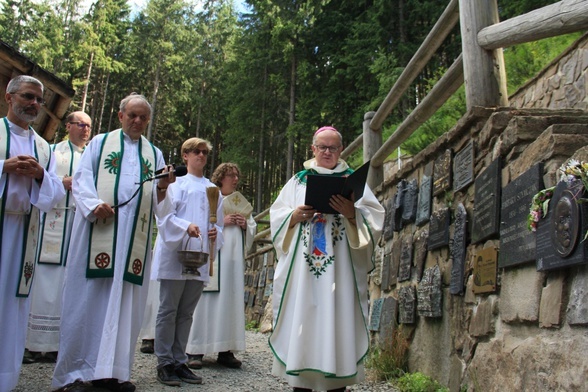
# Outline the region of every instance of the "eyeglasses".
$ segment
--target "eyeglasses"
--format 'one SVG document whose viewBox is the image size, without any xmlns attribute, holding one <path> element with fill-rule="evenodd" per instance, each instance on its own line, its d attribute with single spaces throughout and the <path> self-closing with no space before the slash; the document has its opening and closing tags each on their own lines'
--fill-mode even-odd
<svg viewBox="0 0 588 392">
<path fill-rule="evenodd" d="M 202 154 L 203 156 L 207 156 L 209 152 L 209 151 L 205 149 L 206 150 L 197 149 L 197 148 L 190 151 L 193 152 L 195 156 L 196 155 Z"/>
<path fill-rule="evenodd" d="M 92 125 L 81 122 L 69 122 L 69 124 L 72 124 L 77 126 L 81 128 L 85 128 L 86 127 L 91 128 L 91 126 Z"/>
<path fill-rule="evenodd" d="M 313 146 L 319 150 L 319 151 L 323 153 L 327 151 L 327 150 L 331 153 L 336 153 L 342 147 L 340 146 L 331 146 L 319 145 L 315 145 Z"/>
<path fill-rule="evenodd" d="M 36 101 L 39 105 L 43 105 L 46 103 L 44 99 L 31 93 L 20 93 L 16 92 L 18 93 L 9 93 L 18 95 L 22 98 L 28 101 Z"/>
</svg>

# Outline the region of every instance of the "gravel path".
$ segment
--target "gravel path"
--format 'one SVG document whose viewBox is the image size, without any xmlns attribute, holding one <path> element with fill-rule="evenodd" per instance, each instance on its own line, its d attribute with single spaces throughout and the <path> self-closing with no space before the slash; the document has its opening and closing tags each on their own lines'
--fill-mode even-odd
<svg viewBox="0 0 588 392">
<path fill-rule="evenodd" d="M 215 357 L 204 356 L 204 369 L 194 371 L 203 378 L 203 385 L 192 385 L 183 383 L 181 389 L 162 385 L 156 379 L 156 357 L 152 354 L 144 354 L 139 351 L 139 343 L 137 347 L 131 381 L 136 385 L 138 392 L 150 392 L 163 391 L 167 392 L 180 391 L 233 392 L 262 392 L 293 391 L 285 382 L 271 375 L 272 355 L 267 342 L 268 336 L 257 332 L 246 331 L 246 351 L 235 356 L 244 362 L 241 369 L 229 369 L 216 364 Z M 51 391 L 51 380 L 54 367 L 53 363 L 36 363 L 22 366 L 19 384 L 13 392 L 32 392 Z M 367 382 L 349 387 L 350 391 L 366 391 L 375 392 L 394 391 L 392 387 L 382 382 Z M 104 390 L 95 388 L 88 388 L 88 391 L 98 392 Z"/>
</svg>

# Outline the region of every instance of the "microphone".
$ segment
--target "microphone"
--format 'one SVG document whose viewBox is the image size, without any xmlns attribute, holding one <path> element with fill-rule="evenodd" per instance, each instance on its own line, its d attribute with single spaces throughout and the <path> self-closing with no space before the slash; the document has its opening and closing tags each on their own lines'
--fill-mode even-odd
<svg viewBox="0 0 588 392">
<path fill-rule="evenodd" d="M 187 167 L 185 166 L 177 166 L 172 172 L 174 173 L 176 177 L 186 176 L 187 172 Z M 156 173 L 157 174 L 152 177 L 145 179 L 144 182 L 147 181 L 151 181 L 155 179 L 163 178 L 168 176 L 169 172 L 164 173 L 162 172 Z"/>
</svg>

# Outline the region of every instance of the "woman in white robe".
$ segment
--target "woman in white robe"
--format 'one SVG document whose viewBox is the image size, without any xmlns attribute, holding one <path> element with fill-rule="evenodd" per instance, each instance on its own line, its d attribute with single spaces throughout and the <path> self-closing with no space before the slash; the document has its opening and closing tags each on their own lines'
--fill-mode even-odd
<svg viewBox="0 0 588 392">
<path fill-rule="evenodd" d="M 233 353 L 245 350 L 244 272 L 245 268 L 245 253 L 252 245 L 256 230 L 256 223 L 252 215 L 252 205 L 236 190 L 240 174 L 237 164 L 231 163 L 221 163 L 213 173 L 212 180 L 219 187 L 223 196 L 224 224 L 223 234 L 224 242 L 217 258 L 217 267 L 211 279 L 218 283 L 207 286 L 195 310 L 187 348 L 188 353 L 200 356 L 218 353 L 217 361 L 226 367 L 239 368 L 242 362 L 235 358 Z M 194 360 L 201 362 L 201 357 L 195 358 L 190 354 L 189 366 L 198 368 L 201 364 L 194 366 Z"/>
<path fill-rule="evenodd" d="M 273 307 L 274 329 L 268 341 L 275 356 L 272 374 L 285 378 L 295 391 L 325 390 L 332 391 L 344 391 L 346 386 L 360 382 L 365 378 L 362 363 L 369 349 L 367 281 L 368 274 L 373 268 L 373 249 L 379 239 L 384 219 L 384 210 L 367 185 L 361 198 L 354 203 L 340 196 L 332 196 L 330 204 L 339 214 L 320 214 L 311 206 L 305 205 L 306 175 L 313 174 L 338 176 L 351 174 L 346 162 L 338 160 L 343 145 L 341 135 L 333 127 L 322 127 L 315 134 L 312 147 L 315 158 L 306 162 L 305 169 L 289 180 L 270 209 L 271 232 L 278 259 L 273 286 Z"/>
</svg>

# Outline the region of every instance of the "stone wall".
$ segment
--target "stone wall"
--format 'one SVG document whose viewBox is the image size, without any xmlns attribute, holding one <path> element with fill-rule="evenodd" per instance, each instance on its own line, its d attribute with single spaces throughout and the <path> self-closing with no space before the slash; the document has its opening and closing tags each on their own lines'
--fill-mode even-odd
<svg viewBox="0 0 588 392">
<path fill-rule="evenodd" d="M 521 108 L 577 109 L 588 110 L 588 98 L 586 93 L 588 89 L 588 34 L 585 34 L 536 76 L 511 96 L 509 100 L 511 106 Z"/>
<path fill-rule="evenodd" d="M 496 268 L 495 287 L 486 293 L 474 294 L 474 262 L 483 249 L 496 248 L 499 261 L 501 244 L 500 232 L 476 243 L 472 242 L 472 224 L 477 207 L 475 181 L 497 157 L 502 159 L 500 187 L 505 187 L 539 162 L 544 162 L 540 177 L 546 187 L 556 185 L 558 168 L 574 153 L 582 160 L 588 157 L 582 147 L 588 145 L 588 113 L 578 110 L 519 109 L 507 108 L 472 108 L 453 129 L 413 158 L 375 190 L 383 205 L 387 206 L 387 225 L 392 225 L 392 238 L 379 242 L 378 268 L 372 273 L 370 286 L 372 309 L 370 323 L 376 345 L 389 341 L 394 330 L 398 328 L 410 343 L 409 358 L 409 371 L 421 371 L 457 391 L 467 387 L 469 391 L 542 390 L 585 390 L 588 362 L 582 359 L 588 347 L 588 269 L 586 265 L 537 272 L 534 247 L 528 249 L 525 263 L 510 259 L 505 267 Z M 430 222 L 418 225 L 410 220 L 392 223 L 400 205 L 388 202 L 394 200 L 400 188 L 412 180 L 421 187 L 423 177 L 431 168 L 432 163 L 449 149 L 453 159 L 473 141 L 473 181 L 456 192 L 451 181 L 449 188 L 431 198 L 433 214 L 445 208 L 450 211 L 449 238 L 445 245 L 423 252 L 417 242 L 418 238 L 435 231 Z M 407 287 L 419 291 L 428 284 L 420 268 L 417 254 L 423 254 L 424 274 L 437 266 L 441 273 L 439 317 L 429 317 L 426 311 L 417 310 L 414 322 L 401 322 L 407 308 L 403 295 Z M 402 278 L 403 242 L 414 244 L 409 256 L 410 272 Z M 463 205 L 468 214 L 464 232 L 462 224 L 456 224 L 458 205 Z M 452 272 L 461 242 L 464 246 L 463 269 Z M 377 300 L 394 298 L 378 315 L 373 313 Z M 518 227 L 522 235 L 529 233 L 524 220 Z M 423 297 L 417 296 L 417 304 L 430 293 L 423 290 Z M 505 224 L 511 217 L 500 216 L 500 223 Z M 525 217 L 529 206 L 523 205 Z M 384 319 L 392 319 L 392 323 L 383 323 Z"/>
</svg>

